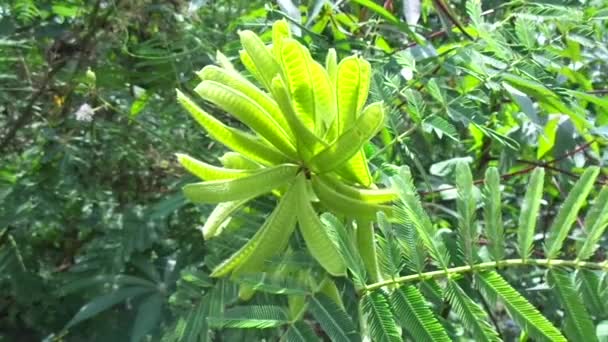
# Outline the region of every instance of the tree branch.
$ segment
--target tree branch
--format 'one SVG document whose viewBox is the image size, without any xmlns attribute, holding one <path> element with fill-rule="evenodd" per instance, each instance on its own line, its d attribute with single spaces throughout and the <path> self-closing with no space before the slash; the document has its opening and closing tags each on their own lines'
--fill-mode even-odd
<svg viewBox="0 0 608 342">
<path fill-rule="evenodd" d="M 578 178 L 578 175 L 575 174 L 568 171 L 557 168 L 551 165 L 552 164 L 574 155 L 589 148 L 594 141 L 590 141 L 580 146 L 573 150 L 566 153 L 559 157 L 547 162 L 541 162 L 522 160 L 517 161 L 521 163 L 531 164 L 532 166 L 513 172 L 501 175 L 501 179 L 508 179 L 519 175 L 526 174 L 532 171 L 537 167 L 542 167 L 565 174 L 572 177 Z M 422 196 L 425 196 L 456 189 L 456 187 L 448 187 L 429 191 L 424 191 L 418 193 Z M 483 184 L 485 180 L 483 179 L 476 179 L 473 184 Z M 596 183 L 602 185 L 608 185 L 599 179 Z"/>
</svg>

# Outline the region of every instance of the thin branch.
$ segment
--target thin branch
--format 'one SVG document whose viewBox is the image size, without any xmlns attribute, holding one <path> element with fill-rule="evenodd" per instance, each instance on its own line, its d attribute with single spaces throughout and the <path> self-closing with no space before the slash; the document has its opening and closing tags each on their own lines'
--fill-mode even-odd
<svg viewBox="0 0 608 342">
<path fill-rule="evenodd" d="M 599 89 L 595 90 L 587 91 L 587 93 L 592 94 L 601 95 L 608 94 L 608 89 Z"/>
<path fill-rule="evenodd" d="M 430 33 L 429 35 L 425 37 L 425 40 L 430 40 L 441 37 L 447 35 L 447 31 L 445 29 L 441 29 L 441 30 Z M 417 42 L 410 42 L 405 46 L 401 49 L 394 52 L 392 53 L 396 53 L 396 52 L 405 50 L 413 47 L 419 45 Z M 485 11 L 480 15 L 484 16 L 495 13 L 495 9 L 491 9 L 486 11 Z"/>
<path fill-rule="evenodd" d="M 368 160 L 372 160 L 381 154 L 396 143 L 397 142 L 403 143 L 402 142 L 402 140 L 408 136 L 414 133 L 418 128 L 418 124 L 414 124 L 409 128 L 405 131 L 396 137 L 390 142 L 374 153 Z"/>
<path fill-rule="evenodd" d="M 0 152 L 4 150 L 10 143 L 15 136 L 18 130 L 20 130 L 29 121 L 33 114 L 33 108 L 36 102 L 42 95 L 55 75 L 67 64 L 67 60 L 64 59 L 55 64 L 47 73 L 42 81 L 40 86 L 36 92 L 31 96 L 23 112 L 14 123 L 12 127 L 0 142 Z"/>
<path fill-rule="evenodd" d="M 365 286 L 364 291 L 371 291 L 385 286 L 416 282 L 431 279 L 436 279 L 449 278 L 455 275 L 471 272 L 478 272 L 507 267 L 536 266 L 551 268 L 552 267 L 567 267 L 577 269 L 599 270 L 608 272 L 608 262 L 606 261 L 600 263 L 574 260 L 550 259 L 505 259 L 507 260 L 485 262 L 474 265 L 459 266 L 450 268 L 408 275 L 378 282 Z"/>
<path fill-rule="evenodd" d="M 572 178 L 578 178 L 579 176 L 572 172 L 555 167 L 547 163 L 535 161 L 526 160 L 522 159 L 517 159 L 518 164 L 519 163 L 537 166 L 538 167 L 542 167 L 546 169 L 554 171 L 558 173 L 564 174 Z"/>
<path fill-rule="evenodd" d="M 433 3 L 435 6 L 437 11 L 443 13 L 454 26 L 456 26 L 463 35 L 470 40 L 473 41 L 475 40 L 466 30 L 458 19 L 452 12 L 448 5 L 442 0 L 434 0 Z"/>
<path fill-rule="evenodd" d="M 568 171 L 563 170 L 552 166 L 552 164 L 567 158 L 576 154 L 589 148 L 594 141 L 590 141 L 580 146 L 575 149 L 564 154 L 559 157 L 545 163 L 542 162 L 526 161 L 517 160 L 523 163 L 532 164 L 533 166 L 528 167 L 521 170 L 501 175 L 501 179 L 508 179 L 519 175 L 526 174 L 532 171 L 537 167 L 543 167 L 554 171 L 565 172 L 569 173 L 574 177 L 578 177 L 578 176 Z M 455 190 L 457 187 L 445 187 L 447 188 L 438 189 L 430 191 L 424 191 L 418 193 L 422 196 L 425 196 L 446 191 Z M 484 183 L 484 179 L 480 179 L 473 181 L 476 185 Z M 602 186 L 606 184 L 603 182 L 599 181 Z"/>
</svg>

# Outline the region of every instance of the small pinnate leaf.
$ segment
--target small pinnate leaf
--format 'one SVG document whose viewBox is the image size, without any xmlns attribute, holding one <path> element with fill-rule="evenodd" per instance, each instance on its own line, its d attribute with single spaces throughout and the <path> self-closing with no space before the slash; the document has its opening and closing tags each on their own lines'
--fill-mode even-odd
<svg viewBox="0 0 608 342">
<path fill-rule="evenodd" d="M 319 341 L 318 337 L 310 326 L 310 325 L 302 321 L 298 321 L 291 325 L 289 327 L 285 334 L 282 336 L 281 341 L 290 342 L 300 342 Z"/>
<path fill-rule="evenodd" d="M 564 309 L 566 314 L 566 328 L 565 333 L 571 340 L 578 341 L 598 341 L 595 334 L 593 322 L 582 301 L 583 298 L 576 289 L 572 280 L 571 276 L 562 270 L 554 268 L 548 271 L 548 280 Z"/>
<path fill-rule="evenodd" d="M 207 318 L 209 325 L 216 328 L 251 328 L 262 329 L 276 327 L 289 323 L 288 317 L 285 311 L 280 306 L 262 305 L 253 305 L 249 306 L 239 306 L 227 310 L 220 316 L 212 316 Z"/>
<path fill-rule="evenodd" d="M 562 245 L 578 215 L 579 212 L 592 188 L 599 173 L 599 167 L 588 167 L 568 195 L 548 231 L 547 241 L 545 247 L 545 251 L 547 258 L 551 259 L 557 257 L 561 250 Z"/>
<path fill-rule="evenodd" d="M 398 175 L 391 179 L 393 186 L 396 190 L 401 200 L 401 204 L 395 212 L 396 217 L 403 222 L 414 227 L 417 231 L 418 235 L 433 258 L 439 263 L 442 268 L 447 268 L 449 264 L 449 255 L 443 241 L 437 236 L 437 232 L 428 215 L 422 207 L 417 191 L 414 186 L 411 174 L 408 167 L 403 167 Z"/>
<path fill-rule="evenodd" d="M 456 169 L 456 184 L 458 192 L 457 202 L 457 208 L 459 216 L 459 222 L 458 229 L 460 238 L 459 245 L 464 254 L 466 262 L 471 265 L 475 262 L 477 255 L 477 242 L 478 236 L 477 227 L 475 222 L 476 200 L 474 196 L 474 188 L 471 171 L 467 163 L 462 162 L 457 164 Z"/>
<path fill-rule="evenodd" d="M 534 233 L 542 196 L 542 192 L 544 180 L 544 169 L 540 168 L 536 168 L 532 174 L 529 185 L 522 204 L 519 220 L 518 235 L 518 248 L 520 255 L 523 259 L 527 259 L 530 255 L 532 251 Z"/>
<path fill-rule="evenodd" d="M 391 306 L 396 317 L 400 322 L 402 327 L 409 332 L 412 337 L 417 341 L 426 341 L 430 342 L 445 341 L 451 341 L 445 330 L 438 321 L 426 302 L 419 290 L 415 286 L 407 285 L 396 290 L 392 293 L 390 298 Z"/>
<path fill-rule="evenodd" d="M 487 170 L 485 178 L 484 201 L 485 205 L 484 206 L 485 230 L 488 240 L 489 245 L 488 247 L 494 260 L 498 261 L 503 259 L 505 254 L 504 241 L 504 230 L 502 218 L 500 183 L 500 178 L 498 170 L 494 167 L 492 167 Z"/>
<path fill-rule="evenodd" d="M 608 225 L 608 187 L 604 187 L 596 198 L 595 203 L 588 212 L 585 218 L 585 231 L 586 235 L 583 243 L 578 250 L 578 259 L 583 260 L 590 258 L 598 247 L 598 243 Z"/>
<path fill-rule="evenodd" d="M 525 332 L 535 339 L 542 341 L 567 341 L 560 331 L 556 328 L 533 306 L 495 271 L 476 274 L 476 280 L 480 291 L 489 302 L 495 305 L 499 300 L 504 303 L 510 315 Z"/>
<path fill-rule="evenodd" d="M 361 300 L 362 310 L 366 315 L 372 338 L 374 341 L 385 342 L 394 342 L 402 340 L 385 295 L 379 290 L 366 294 Z"/>
<path fill-rule="evenodd" d="M 458 284 L 453 280 L 448 280 L 447 287 L 445 293 L 446 298 L 452 306 L 452 309 L 464 324 L 466 329 L 469 330 L 474 337 L 476 341 L 501 341 L 497 333 L 488 322 L 488 316 L 484 310 L 468 296 Z"/>
<path fill-rule="evenodd" d="M 318 294 L 310 298 L 309 303 L 309 309 L 313 316 L 319 323 L 323 329 L 333 341 L 348 342 L 357 341 L 361 340 L 352 321 L 345 311 L 341 308 L 332 300 L 324 294 Z"/>
</svg>

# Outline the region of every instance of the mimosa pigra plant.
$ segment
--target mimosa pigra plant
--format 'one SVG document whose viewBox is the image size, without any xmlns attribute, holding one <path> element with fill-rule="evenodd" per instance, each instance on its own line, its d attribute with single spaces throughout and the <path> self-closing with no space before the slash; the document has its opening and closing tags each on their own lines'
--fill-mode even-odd
<svg viewBox="0 0 608 342">
<path fill-rule="evenodd" d="M 297 225 L 311 255 L 331 275 L 338 276 L 346 274 L 344 262 L 326 228 L 317 214 L 322 209 L 344 218 L 356 221 L 360 252 L 372 276 L 377 273 L 371 223 L 379 211 L 391 216 L 392 208 L 384 204 L 397 198 L 392 189 L 377 189 L 374 185 L 362 147 L 383 127 L 384 109 L 381 101 L 366 106 L 372 69 L 368 62 L 357 56 L 346 57 L 338 63 L 336 51 L 330 49 L 324 67 L 313 60 L 308 49 L 292 38 L 286 21 L 277 21 L 272 28 L 272 45 L 267 45 L 252 31 L 239 31 L 242 48 L 240 60 L 261 88 L 236 71 L 226 58 L 219 58 L 221 66 L 207 65 L 198 74 L 202 82 L 193 90 L 205 100 L 231 115 L 252 130 L 247 132 L 224 124 L 202 109 L 183 93 L 178 91 L 178 100 L 207 132 L 209 136 L 232 150 L 220 158 L 223 167 L 214 166 L 179 153 L 178 160 L 189 171 L 204 181 L 186 185 L 183 189 L 185 196 L 194 203 L 218 203 L 203 227 L 204 239 L 211 239 L 219 233 L 221 224 L 232 214 L 252 199 L 273 192 L 279 199 L 275 208 L 252 238 L 240 249 L 212 270 L 213 277 L 263 271 L 265 261 L 283 251 Z"/>
</svg>

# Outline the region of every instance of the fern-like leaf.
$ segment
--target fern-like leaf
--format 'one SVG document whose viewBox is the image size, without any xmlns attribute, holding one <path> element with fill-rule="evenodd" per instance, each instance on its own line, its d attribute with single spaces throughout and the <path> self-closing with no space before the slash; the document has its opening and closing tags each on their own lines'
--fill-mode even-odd
<svg viewBox="0 0 608 342">
<path fill-rule="evenodd" d="M 324 294 L 317 294 L 309 299 L 309 309 L 314 317 L 331 339 L 333 341 L 340 342 L 344 341 L 348 342 L 353 341 L 360 341 L 361 339 L 357 332 L 354 324 L 351 319 L 343 309 L 339 307 L 336 303 Z"/>
<path fill-rule="evenodd" d="M 575 275 L 577 287 L 577 291 L 581 294 L 584 300 L 583 301 L 591 314 L 597 317 L 605 317 L 608 311 L 608 303 L 602 300 L 600 290 L 600 278 L 596 272 L 597 271 L 585 270 L 578 270 Z"/>
<path fill-rule="evenodd" d="M 608 187 L 604 187 L 596 199 L 594 204 L 585 217 L 585 238 L 583 243 L 578 250 L 577 258 L 580 260 L 585 260 L 591 257 L 598 247 L 598 243 L 608 225 Z"/>
<path fill-rule="evenodd" d="M 288 317 L 284 310 L 280 306 L 264 305 L 252 305 L 250 306 L 239 306 L 226 310 L 222 316 L 211 316 L 207 318 L 207 320 L 210 326 L 216 328 L 249 328 L 262 329 L 276 327 L 289 323 Z"/>
<path fill-rule="evenodd" d="M 486 172 L 485 178 L 484 201 L 484 208 L 485 230 L 488 241 L 488 248 L 492 257 L 496 261 L 501 260 L 505 257 L 504 238 L 504 230 L 502 218 L 501 203 L 500 180 L 500 175 L 496 167 L 490 167 Z"/>
<path fill-rule="evenodd" d="M 416 229 L 409 224 L 399 224 L 395 226 L 395 235 L 402 250 L 402 253 L 405 259 L 405 265 L 412 271 L 418 273 L 423 273 L 427 260 L 428 254 L 423 241 L 418 236 Z"/>
<path fill-rule="evenodd" d="M 482 294 L 488 301 L 494 305 L 499 301 L 503 302 L 509 313 L 515 322 L 528 334 L 533 338 L 540 341 L 560 341 L 567 342 L 566 338 L 561 334 L 559 330 L 532 305 L 495 271 L 490 271 L 476 274 L 476 281 Z"/>
<path fill-rule="evenodd" d="M 473 265 L 477 256 L 477 241 L 478 237 L 477 228 L 475 221 L 476 201 L 473 193 L 474 188 L 471 171 L 467 163 L 461 162 L 456 165 L 456 184 L 458 195 L 456 203 L 459 216 L 459 222 L 458 226 L 459 234 L 461 238 L 458 240 L 459 246 L 463 252 L 465 260 L 469 265 Z"/>
<path fill-rule="evenodd" d="M 532 251 L 533 240 L 542 194 L 544 179 L 544 169 L 540 168 L 536 168 L 532 174 L 528 188 L 521 206 L 521 211 L 519 219 L 518 236 L 518 249 L 522 259 L 527 259 L 530 255 Z"/>
<path fill-rule="evenodd" d="M 402 327 L 409 332 L 415 341 L 425 341 L 434 342 L 451 341 L 446 332 L 428 306 L 424 298 L 420 292 L 415 286 L 408 285 L 395 290 L 391 295 L 390 300 L 392 308 L 396 318 L 400 321 Z"/>
<path fill-rule="evenodd" d="M 366 270 L 353 240 L 342 223 L 334 216 L 328 213 L 324 213 L 321 217 L 321 220 L 325 226 L 329 237 L 332 238 L 347 267 L 351 272 L 356 286 L 363 287 L 367 279 Z"/>
<path fill-rule="evenodd" d="M 575 287 L 570 276 L 562 270 L 554 268 L 548 271 L 548 280 L 564 309 L 566 314 L 566 324 L 565 334 L 573 341 L 597 341 L 594 324 L 585 307 L 582 302 L 582 298 Z"/>
<path fill-rule="evenodd" d="M 191 309 L 188 313 L 185 318 L 179 320 L 176 325 L 169 339 L 170 341 L 181 342 L 194 342 L 207 341 L 209 337 L 209 329 L 207 321 L 207 317 L 209 312 L 209 301 L 208 296 L 204 296 L 200 303 Z"/>
<path fill-rule="evenodd" d="M 402 167 L 398 175 L 391 179 L 394 187 L 398 193 L 401 200 L 401 206 L 395 212 L 395 216 L 400 220 L 413 226 L 434 260 L 438 262 L 443 269 L 449 267 L 449 256 L 446 248 L 442 240 L 436 236 L 437 232 L 430 219 L 422 207 L 418 194 L 414 186 L 410 170 L 406 167 Z"/>
<path fill-rule="evenodd" d="M 377 251 L 378 257 L 378 262 L 382 273 L 391 277 L 397 276 L 400 273 L 403 266 L 401 250 L 392 225 L 383 213 L 378 213 L 377 218 L 378 225 L 382 233 L 382 236 L 376 235 L 378 242 L 378 247 Z"/>
<path fill-rule="evenodd" d="M 401 337 L 396 324 L 394 320 L 387 300 L 384 294 L 379 289 L 363 296 L 361 303 L 362 309 L 366 316 L 371 335 L 373 341 L 384 342 L 393 342 L 402 341 Z"/>
<path fill-rule="evenodd" d="M 585 202 L 585 200 L 592 189 L 595 181 L 599 173 L 599 167 L 592 166 L 587 168 L 568 195 L 561 207 L 557 215 L 549 229 L 545 247 L 545 252 L 548 259 L 556 258 L 560 253 L 563 243 L 567 236 L 574 222 L 578 216 L 578 213 Z"/>
<path fill-rule="evenodd" d="M 299 321 L 289 326 L 289 327 L 285 334 L 281 338 L 281 342 L 310 342 L 319 341 L 318 337 L 312 329 L 309 324 Z"/>
<path fill-rule="evenodd" d="M 476 341 L 500 341 L 498 334 L 488 322 L 488 317 L 485 311 L 467 295 L 464 291 L 455 281 L 450 279 L 447 284 L 446 291 L 444 292 L 447 300 L 452 306 L 452 310 L 460 319 L 464 324 L 465 328 L 471 333 Z"/>
<path fill-rule="evenodd" d="M 22 0 L 18 1 L 14 1 L 13 8 L 16 18 L 25 24 L 29 25 L 37 18 L 40 16 L 41 12 L 39 8 L 34 0 Z"/>
</svg>

